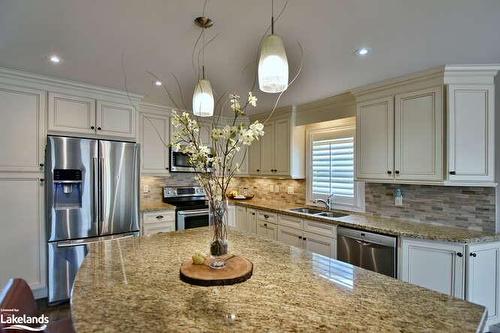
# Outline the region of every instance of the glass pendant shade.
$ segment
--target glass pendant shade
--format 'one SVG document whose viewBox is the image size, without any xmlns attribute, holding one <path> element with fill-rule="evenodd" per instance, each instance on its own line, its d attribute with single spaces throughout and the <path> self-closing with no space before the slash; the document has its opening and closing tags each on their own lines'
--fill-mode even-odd
<svg viewBox="0 0 500 333">
<path fill-rule="evenodd" d="M 259 87 L 261 91 L 268 93 L 279 93 L 285 91 L 288 86 L 289 71 L 287 57 L 282 39 L 278 35 L 272 34 L 264 39 L 261 45 L 261 49 L 258 70 Z"/>
<path fill-rule="evenodd" d="M 203 80 L 199 80 L 195 88 L 193 96 L 193 114 L 197 116 L 208 117 L 213 116 L 214 110 L 214 99 L 212 90 L 210 82 L 205 79 L 201 79 Z"/>
</svg>

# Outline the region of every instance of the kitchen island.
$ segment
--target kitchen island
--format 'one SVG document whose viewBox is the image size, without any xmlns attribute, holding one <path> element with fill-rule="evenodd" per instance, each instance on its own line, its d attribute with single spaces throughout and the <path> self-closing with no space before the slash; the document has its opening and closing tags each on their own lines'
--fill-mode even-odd
<svg viewBox="0 0 500 333">
<path fill-rule="evenodd" d="M 293 247 L 231 231 L 229 236 L 231 252 L 245 256 L 254 263 L 254 272 L 250 280 L 238 285 L 219 287 L 204 287 L 192 286 L 179 280 L 180 264 L 197 251 L 206 252 L 210 238 L 208 231 L 203 229 L 157 234 L 152 236 L 93 244 L 76 278 L 71 299 L 71 312 L 76 331 L 80 333 L 99 332 L 243 332 L 254 331 L 258 332 L 307 331 L 342 332 L 364 331 L 373 332 L 475 332 L 484 325 L 485 311 L 484 307 L 438 293 Z"/>
</svg>

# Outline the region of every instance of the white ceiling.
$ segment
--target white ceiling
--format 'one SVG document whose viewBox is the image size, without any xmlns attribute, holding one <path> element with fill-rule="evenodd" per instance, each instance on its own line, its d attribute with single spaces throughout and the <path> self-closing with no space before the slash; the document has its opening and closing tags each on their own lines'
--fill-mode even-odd
<svg viewBox="0 0 500 333">
<path fill-rule="evenodd" d="M 284 37 L 292 71 L 296 68 L 299 57 L 298 40 L 305 50 L 303 73 L 283 98 L 280 105 L 299 104 L 334 95 L 360 85 L 448 63 L 489 63 L 500 62 L 500 0 L 289 0 L 288 8 L 276 26 L 276 32 Z M 189 105 L 195 80 L 191 63 L 192 47 L 200 31 L 191 21 L 201 14 L 204 0 L 0 0 L 0 66 L 23 69 L 29 71 L 123 90 L 123 75 L 120 58 L 123 52 L 130 91 L 147 95 L 148 101 L 164 104 L 169 102 L 159 88 L 153 87 L 151 78 L 145 72 L 152 71 L 167 81 L 171 91 L 177 86 L 168 73 L 173 73 L 179 78 Z M 217 93 L 232 89 L 244 96 L 251 85 L 255 68 L 251 68 L 242 75 L 242 69 L 255 60 L 259 41 L 269 22 L 271 0 L 211 0 L 208 5 L 208 14 L 216 22 L 207 35 L 221 34 L 206 49 L 206 62 L 208 75 Z M 373 49 L 372 55 L 361 58 L 354 55 L 352 50 L 365 45 Z M 64 61 L 57 66 L 47 63 L 46 56 L 52 53 L 58 53 Z M 260 94 L 260 111 L 270 105 L 273 96 Z M 275 0 L 275 7 L 280 8 L 284 4 L 284 0 Z"/>
</svg>

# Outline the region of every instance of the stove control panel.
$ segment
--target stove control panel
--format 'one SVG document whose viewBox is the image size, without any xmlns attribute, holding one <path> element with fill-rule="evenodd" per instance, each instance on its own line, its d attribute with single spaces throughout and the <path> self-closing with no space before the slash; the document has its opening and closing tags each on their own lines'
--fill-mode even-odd
<svg viewBox="0 0 500 333">
<path fill-rule="evenodd" d="M 186 197 L 205 196 L 205 192 L 203 188 L 201 187 L 164 187 L 164 192 L 163 190 L 164 198 Z"/>
</svg>

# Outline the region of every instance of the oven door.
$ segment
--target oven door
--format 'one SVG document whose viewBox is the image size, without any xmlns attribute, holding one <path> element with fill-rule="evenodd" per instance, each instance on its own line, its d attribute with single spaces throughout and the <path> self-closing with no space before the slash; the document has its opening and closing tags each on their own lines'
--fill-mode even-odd
<svg viewBox="0 0 500 333">
<path fill-rule="evenodd" d="M 207 207 L 203 209 L 187 210 L 177 211 L 177 231 L 182 230 L 195 228 L 209 226 L 209 211 Z"/>
</svg>

